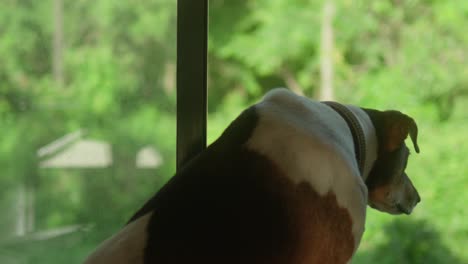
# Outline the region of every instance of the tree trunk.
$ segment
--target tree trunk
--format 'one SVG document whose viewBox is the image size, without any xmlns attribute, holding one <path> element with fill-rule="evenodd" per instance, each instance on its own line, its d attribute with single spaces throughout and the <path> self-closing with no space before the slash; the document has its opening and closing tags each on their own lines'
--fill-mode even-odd
<svg viewBox="0 0 468 264">
<path fill-rule="evenodd" d="M 26 234 L 27 228 L 26 216 L 27 214 L 27 205 L 26 201 L 27 199 L 26 192 L 27 194 L 26 188 L 24 184 L 21 184 L 18 188 L 16 196 L 16 217 L 15 230 L 14 234 L 17 236 L 22 236 Z"/>
<path fill-rule="evenodd" d="M 53 39 L 53 74 L 54 80 L 57 86 L 61 88 L 64 84 L 64 80 L 63 57 L 63 0 L 54 0 L 53 5 L 54 26 Z"/>
<path fill-rule="evenodd" d="M 322 100 L 333 100 L 334 96 L 333 85 L 333 51 L 334 47 L 333 30 L 333 21 L 335 6 L 332 0 L 327 0 L 324 5 L 322 13 L 321 45 L 321 85 L 319 97 Z"/>
</svg>

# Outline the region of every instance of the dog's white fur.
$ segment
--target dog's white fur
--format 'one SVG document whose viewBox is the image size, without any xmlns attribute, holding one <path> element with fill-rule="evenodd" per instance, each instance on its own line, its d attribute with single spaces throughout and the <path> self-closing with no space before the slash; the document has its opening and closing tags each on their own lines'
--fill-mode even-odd
<svg viewBox="0 0 468 264">
<path fill-rule="evenodd" d="M 352 136 L 348 126 L 341 116 L 327 105 L 296 95 L 285 89 L 275 89 L 267 94 L 262 101 L 256 107 L 259 118 L 258 124 L 247 144 L 249 148 L 266 156 L 274 162 L 296 183 L 304 181 L 310 184 L 321 196 L 330 191 L 334 193 L 340 206 L 347 209 L 351 216 L 353 225 L 352 229 L 354 237 L 356 251 L 364 230 L 367 201 L 367 188 L 363 179 L 360 175 L 354 152 L 354 145 Z M 364 178 L 368 176 L 372 165 L 377 157 L 377 141 L 374 128 L 371 121 L 365 112 L 359 108 L 348 106 L 351 111 L 356 115 L 365 133 L 367 154 Z"/>
<path fill-rule="evenodd" d="M 285 89 L 276 89 L 269 92 L 256 107 L 259 118 L 257 125 L 251 137 L 246 144 L 248 148 L 265 155 L 279 166 L 295 182 L 305 181 L 311 185 L 319 194 L 323 195 L 330 191 L 334 193 L 340 206 L 347 209 L 351 216 L 353 225 L 352 230 L 355 243 L 354 252 L 358 246 L 364 231 L 367 201 L 367 189 L 364 182 L 376 158 L 377 146 L 375 130 L 367 114 L 359 108 L 352 106 L 347 106 L 357 117 L 363 128 L 367 144 L 366 149 L 367 154 L 364 179 L 360 175 L 354 152 L 354 145 L 351 133 L 345 121 L 333 110 L 327 105 L 296 95 Z M 121 231 L 101 244 L 97 250 L 85 261 L 86 264 L 101 263 L 142 263 L 146 239 L 146 227 L 152 213 L 148 213 L 124 227 Z"/>
</svg>

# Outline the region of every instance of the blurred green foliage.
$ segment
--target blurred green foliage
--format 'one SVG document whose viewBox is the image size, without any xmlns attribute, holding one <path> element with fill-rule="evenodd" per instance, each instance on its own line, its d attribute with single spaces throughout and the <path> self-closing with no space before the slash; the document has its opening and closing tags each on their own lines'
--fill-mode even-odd
<svg viewBox="0 0 468 264">
<path fill-rule="evenodd" d="M 0 196 L 0 234 L 0 263 L 78 263 L 103 239 L 117 230 L 141 204 L 162 186 L 175 170 L 175 116 L 176 0 L 119 1 L 107 0 L 63 0 L 64 68 L 64 86 L 57 85 L 52 74 L 52 64 L 54 24 L 53 0 L 1 0 L 0 5 Z M 468 213 L 465 204 L 468 200 L 468 169 L 464 159 L 468 154 L 466 135 L 468 128 L 467 101 L 468 89 L 468 1 L 384 0 L 334 0 L 335 14 L 333 24 L 335 43 L 333 58 L 335 69 L 334 84 L 336 100 L 378 109 L 398 109 L 414 117 L 419 123 L 421 154 L 411 156 L 408 173 L 419 190 L 423 201 L 411 216 L 394 217 L 369 210 L 366 232 L 354 263 L 468 263 Z M 210 0 L 209 65 L 209 109 L 208 138 L 211 143 L 239 112 L 273 87 L 294 85 L 310 97 L 316 97 L 320 86 L 320 35 L 323 1 L 287 0 L 262 0 L 240 1 Z M 38 149 L 64 135 L 85 128 L 88 137 L 110 142 L 114 164 L 104 169 L 39 169 Z M 17 189 L 22 186 L 35 189 L 35 231 L 42 231 L 81 223 L 91 228 L 46 240 L 17 239 L 12 236 L 16 220 Z M 157 169 L 139 169 L 134 166 L 137 150 L 150 144 L 162 153 L 164 164 Z"/>
</svg>

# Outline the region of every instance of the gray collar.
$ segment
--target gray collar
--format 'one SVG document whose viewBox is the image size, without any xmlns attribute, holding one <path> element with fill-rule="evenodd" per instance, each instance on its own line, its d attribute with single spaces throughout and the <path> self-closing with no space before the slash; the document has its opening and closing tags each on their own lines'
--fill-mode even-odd
<svg viewBox="0 0 468 264">
<path fill-rule="evenodd" d="M 366 156 L 366 143 L 364 133 L 362 128 L 356 116 L 345 106 L 340 103 L 329 101 L 322 102 L 327 105 L 337 112 L 346 122 L 351 132 L 353 138 L 355 154 L 361 176 L 364 176 L 364 171 Z"/>
</svg>

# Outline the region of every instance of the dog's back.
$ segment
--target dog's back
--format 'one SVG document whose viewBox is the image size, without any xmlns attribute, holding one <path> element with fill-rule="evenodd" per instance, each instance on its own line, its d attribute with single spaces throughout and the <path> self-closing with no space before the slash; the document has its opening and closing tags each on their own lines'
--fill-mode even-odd
<svg viewBox="0 0 468 264">
<path fill-rule="evenodd" d="M 246 110 L 229 126 L 220 138 L 175 175 L 159 192 L 140 209 L 121 232 L 106 242 L 89 258 L 87 263 L 312 263 L 347 263 L 354 252 L 363 232 L 367 192 L 355 164 L 348 162 L 346 157 L 353 154 L 352 141 L 334 132 L 346 123 L 321 104 L 302 101 L 307 99 L 279 90 L 268 95 L 261 103 Z"/>
</svg>

